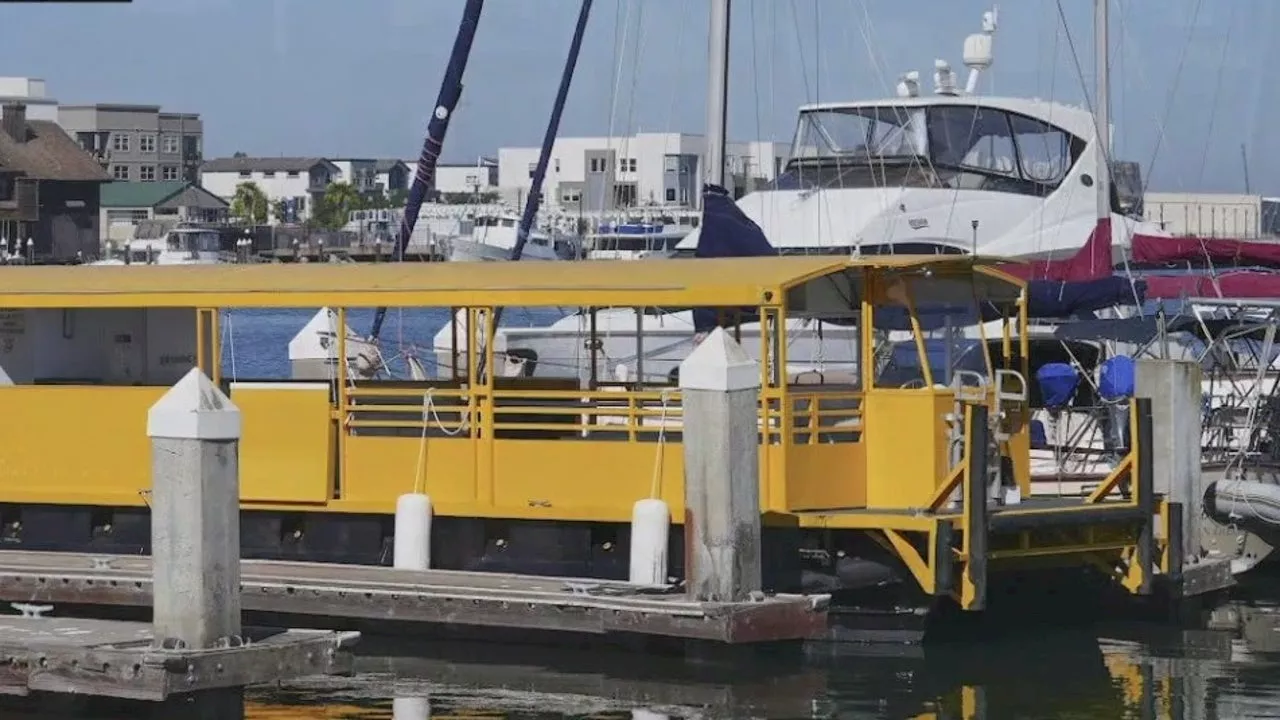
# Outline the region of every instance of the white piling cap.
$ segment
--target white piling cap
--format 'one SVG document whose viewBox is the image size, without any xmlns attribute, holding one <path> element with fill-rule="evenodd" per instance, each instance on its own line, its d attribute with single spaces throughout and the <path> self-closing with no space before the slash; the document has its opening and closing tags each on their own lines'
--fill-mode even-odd
<svg viewBox="0 0 1280 720">
<path fill-rule="evenodd" d="M 732 337 L 721 328 L 715 328 L 679 366 L 679 384 L 682 389 L 707 390 L 726 392 L 760 387 L 760 367 Z"/>
<path fill-rule="evenodd" d="M 326 307 L 320 309 L 290 341 L 288 345 L 288 356 L 290 360 L 332 360 L 337 358 L 338 314 L 333 310 Z M 344 328 L 348 340 L 356 338 L 354 333 L 349 326 Z M 347 353 L 350 360 L 356 356 L 349 343 Z"/>
<path fill-rule="evenodd" d="M 198 368 L 193 368 L 149 409 L 147 429 L 149 438 L 208 440 L 238 440 L 241 436 L 241 416 L 238 407 Z"/>
</svg>

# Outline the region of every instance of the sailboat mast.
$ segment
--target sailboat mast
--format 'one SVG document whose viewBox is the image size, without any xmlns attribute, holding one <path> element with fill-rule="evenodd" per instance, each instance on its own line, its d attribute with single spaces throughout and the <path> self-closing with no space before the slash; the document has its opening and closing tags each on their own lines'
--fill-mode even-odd
<svg viewBox="0 0 1280 720">
<path fill-rule="evenodd" d="M 1111 177 L 1110 118 L 1109 47 L 1109 0 L 1094 0 L 1095 71 L 1096 95 L 1095 112 L 1096 132 L 1100 163 L 1096 173 L 1096 190 L 1097 216 L 1098 220 L 1111 219 Z"/>
<path fill-rule="evenodd" d="M 423 203 L 435 182 L 436 169 L 450 121 L 463 90 L 463 78 L 485 0 L 467 0 L 462 15 L 449 60 L 428 127 L 412 183 L 409 189 L 406 205 L 397 236 L 393 256 L 402 261 Z M 376 310 L 369 338 L 376 341 L 380 333 L 387 309 L 382 307 Z"/>
<path fill-rule="evenodd" d="M 728 69 L 730 13 L 730 0 L 710 0 L 709 54 L 707 108 L 707 124 L 704 183 L 725 187 Z"/>
</svg>

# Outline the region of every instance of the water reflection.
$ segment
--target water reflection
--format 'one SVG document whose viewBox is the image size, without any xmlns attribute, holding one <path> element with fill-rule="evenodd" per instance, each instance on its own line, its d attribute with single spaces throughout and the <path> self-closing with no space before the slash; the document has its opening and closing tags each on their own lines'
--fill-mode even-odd
<svg viewBox="0 0 1280 720">
<path fill-rule="evenodd" d="M 928 647 L 827 647 L 819 650 L 770 652 L 729 660 L 707 659 L 694 663 L 619 650 L 575 650 L 454 643 L 365 641 L 355 677 L 317 679 L 278 689 L 251 691 L 242 711 L 248 720 L 359 719 L 419 720 L 453 718 L 661 720 L 681 718 L 904 718 L 920 720 L 980 720 L 1014 718 L 1076 718 L 1206 720 L 1280 717 L 1280 608 L 1246 598 L 1205 618 L 1198 627 L 1182 629 L 1138 624 L 1053 629 L 1045 625 L 1007 629 L 999 639 Z M 151 711 L 65 699 L 12 713 L 0 707 L 0 716 L 20 718 L 142 718 Z M 161 717 L 222 720 L 189 707 Z"/>
<path fill-rule="evenodd" d="M 1178 629 L 1130 624 L 1112 627 L 1018 630 L 994 641 L 915 648 L 844 648 L 798 654 L 771 654 L 733 662 L 692 664 L 619 652 L 567 652 L 544 649 L 420 643 L 415 650 L 429 657 L 414 657 L 401 648 L 376 647 L 379 656 L 359 658 L 357 678 L 303 684 L 250 705 L 248 718 L 285 717 L 260 713 L 283 705 L 295 708 L 296 717 L 372 717 L 412 720 L 453 717 L 536 718 L 890 718 L 985 720 L 991 718 L 1088 718 L 1202 720 L 1280 717 L 1280 680 L 1274 669 L 1280 654 L 1280 616 L 1270 607 L 1237 606 L 1216 613 L 1203 629 Z M 340 703 L 348 715 L 315 715 L 299 704 Z"/>
</svg>

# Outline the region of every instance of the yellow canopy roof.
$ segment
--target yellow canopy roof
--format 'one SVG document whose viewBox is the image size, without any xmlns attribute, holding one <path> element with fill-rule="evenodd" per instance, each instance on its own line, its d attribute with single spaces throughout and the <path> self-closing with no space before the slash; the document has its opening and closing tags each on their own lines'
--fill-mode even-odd
<svg viewBox="0 0 1280 720">
<path fill-rule="evenodd" d="M 525 262 L 316 264 L 262 264 L 0 267 L 0 307 L 19 308 L 46 307 L 375 307 L 379 306 L 430 307 L 499 305 L 514 306 L 750 306 L 768 302 L 765 292 L 779 293 L 812 279 L 853 267 L 901 268 L 919 265 L 969 267 L 973 261 L 963 256 L 882 256 L 855 261 L 843 256 L 786 256 L 782 257 Z"/>
</svg>

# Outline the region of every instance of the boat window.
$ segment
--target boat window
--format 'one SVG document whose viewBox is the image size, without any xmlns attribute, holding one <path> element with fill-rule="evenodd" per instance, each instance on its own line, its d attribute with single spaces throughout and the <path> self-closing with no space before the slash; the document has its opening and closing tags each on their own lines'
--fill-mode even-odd
<svg viewBox="0 0 1280 720">
<path fill-rule="evenodd" d="M 937 164 L 962 168 L 969 168 L 1012 176 L 1017 174 L 1017 160 L 1013 139 L 1013 133 L 1007 115 L 1001 112 L 981 107 L 948 107 L 933 109 L 928 132 L 932 160 Z"/>
<path fill-rule="evenodd" d="M 1074 161 L 1071 145 L 1071 137 L 1063 131 L 1039 121 L 1021 115 L 1011 115 L 1010 119 L 1019 156 L 1022 176 L 1030 180 L 1056 186 L 1065 176 Z"/>
<path fill-rule="evenodd" d="M 792 158 L 897 157 L 922 155 L 926 152 L 925 118 L 924 109 L 886 106 L 814 110 L 801 113 L 792 149 Z"/>
<path fill-rule="evenodd" d="M 784 190 L 836 188 L 907 187 L 982 190 L 1042 196 L 1056 189 L 1084 148 L 1084 142 L 1051 125 L 1029 117 L 992 108 L 970 105 L 943 105 L 926 107 L 876 106 L 802 111 L 786 170 L 767 188 Z"/>
</svg>

